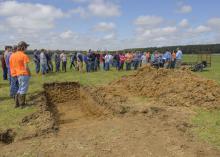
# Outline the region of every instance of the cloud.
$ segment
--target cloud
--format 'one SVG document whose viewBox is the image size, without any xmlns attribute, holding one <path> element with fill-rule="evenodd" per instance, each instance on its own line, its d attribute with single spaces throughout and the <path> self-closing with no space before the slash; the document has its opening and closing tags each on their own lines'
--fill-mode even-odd
<svg viewBox="0 0 220 157">
<path fill-rule="evenodd" d="M 180 27 L 185 28 L 189 27 L 189 23 L 187 19 L 184 19 L 180 21 L 179 25 Z"/>
<path fill-rule="evenodd" d="M 54 21 L 65 16 L 65 14 L 59 9 L 49 5 L 36 4 L 26 3 L 21 3 L 14 1 L 6 1 L 1 3 L 0 4 L 0 16 L 4 17 L 7 26 L 14 28 L 18 30 L 35 30 L 35 31 L 39 30 L 50 29 L 54 27 Z"/>
<path fill-rule="evenodd" d="M 80 7 L 76 7 L 78 8 L 75 8 L 69 11 L 68 13 L 69 15 L 74 14 L 74 15 L 77 14 L 75 15 L 79 14 L 81 18 L 82 17 L 85 18 L 89 16 L 89 13 L 88 15 L 85 9 L 86 8 Z"/>
<path fill-rule="evenodd" d="M 192 6 L 188 5 L 182 5 L 177 12 L 184 14 L 186 14 L 192 12 Z"/>
<path fill-rule="evenodd" d="M 88 2 L 88 0 L 70 0 L 77 3 L 83 3 Z"/>
<path fill-rule="evenodd" d="M 110 33 L 112 34 L 108 34 L 103 37 L 104 40 L 111 40 L 116 39 L 116 34 L 114 33 Z"/>
<path fill-rule="evenodd" d="M 163 21 L 163 18 L 158 16 L 150 16 L 146 15 L 148 16 L 139 16 L 134 22 L 134 24 L 138 26 L 142 26 L 151 27 L 160 25 Z"/>
<path fill-rule="evenodd" d="M 105 32 L 112 31 L 116 28 L 115 24 L 111 22 L 109 23 L 103 22 L 98 23 L 96 26 L 94 26 L 93 30 L 97 32 Z"/>
<path fill-rule="evenodd" d="M 121 12 L 119 6 L 109 1 L 99 0 L 94 0 L 88 5 L 88 9 L 92 15 L 93 14 L 94 16 L 103 17 L 111 17 L 120 16 L 121 14 Z"/>
<path fill-rule="evenodd" d="M 138 32 L 137 33 L 139 34 L 137 34 L 140 39 L 145 39 L 156 38 L 161 37 L 170 36 L 177 32 L 177 27 L 172 27 L 168 26 L 168 27 L 159 28 L 149 29 L 145 29 L 141 30 Z"/>
<path fill-rule="evenodd" d="M 212 18 L 208 20 L 208 25 L 212 27 L 219 28 L 220 26 L 220 18 L 216 17 Z"/>
<path fill-rule="evenodd" d="M 212 31 L 211 30 L 211 28 L 207 26 L 201 25 L 197 26 L 197 27 L 193 29 L 194 28 L 189 29 L 189 32 L 194 33 L 204 33 Z"/>
<path fill-rule="evenodd" d="M 76 35 L 76 34 L 70 30 L 63 32 L 60 34 L 60 38 L 65 39 L 69 39 L 77 36 Z"/>
</svg>

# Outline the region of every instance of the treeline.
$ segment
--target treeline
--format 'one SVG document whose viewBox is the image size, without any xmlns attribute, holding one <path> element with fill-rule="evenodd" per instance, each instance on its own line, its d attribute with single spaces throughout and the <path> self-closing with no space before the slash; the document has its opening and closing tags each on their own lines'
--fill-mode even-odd
<svg viewBox="0 0 220 157">
<path fill-rule="evenodd" d="M 125 49 L 125 51 L 140 51 L 144 52 L 148 51 L 152 52 L 156 50 L 158 50 L 160 52 L 165 52 L 168 48 L 170 51 L 175 50 L 178 48 L 180 48 L 183 52 L 185 54 L 196 54 L 208 52 L 214 54 L 219 54 L 220 52 L 220 44 L 208 44 L 206 45 L 192 45 L 178 46 L 174 46 L 158 47 L 142 48 L 135 48 L 129 49 Z"/>
<path fill-rule="evenodd" d="M 220 54 L 220 44 L 208 44 L 204 45 L 190 45 L 178 46 L 174 46 L 158 47 L 141 48 L 136 48 L 120 50 L 121 51 L 126 52 L 131 51 L 135 51 L 148 52 L 146 51 L 154 52 L 156 50 L 163 53 L 164 52 L 168 49 L 171 51 L 176 49 L 179 48 L 183 51 L 184 54 L 193 54 L 206 53 L 204 52 L 209 53 L 207 52 L 214 54 Z M 26 52 L 31 55 L 32 53 L 33 55 L 33 50 L 30 50 Z M 65 51 L 66 53 L 70 53 L 74 51 Z M 4 53 L 2 52 L 4 51 L 0 51 L 0 54 Z M 116 51 L 112 51 L 113 54 Z"/>
</svg>

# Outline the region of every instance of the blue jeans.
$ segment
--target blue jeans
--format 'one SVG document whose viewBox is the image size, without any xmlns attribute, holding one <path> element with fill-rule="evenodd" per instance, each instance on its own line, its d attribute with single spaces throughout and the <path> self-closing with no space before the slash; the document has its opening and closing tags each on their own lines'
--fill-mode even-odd
<svg viewBox="0 0 220 157">
<path fill-rule="evenodd" d="M 56 72 L 59 72 L 60 70 L 60 62 L 56 62 L 55 65 L 56 63 Z"/>
<path fill-rule="evenodd" d="M 17 93 L 21 95 L 23 95 L 27 93 L 29 85 L 30 76 L 18 76 L 18 78 L 19 88 Z"/>
<path fill-rule="evenodd" d="M 8 71 L 6 66 L 4 69 L 3 67 L 3 80 L 7 80 L 8 76 L 7 78 Z"/>
<path fill-rule="evenodd" d="M 88 62 L 84 63 L 86 64 L 86 72 L 90 72 L 89 65 L 89 63 Z"/>
<path fill-rule="evenodd" d="M 41 70 L 42 74 L 45 74 L 47 71 L 47 65 L 45 64 L 41 64 Z"/>
<path fill-rule="evenodd" d="M 107 62 L 105 64 L 105 70 L 108 71 L 110 70 L 110 64 L 111 63 Z"/>
<path fill-rule="evenodd" d="M 126 71 L 131 70 L 131 63 L 130 62 L 128 63 L 127 61 L 126 66 L 126 70 L 128 70 Z"/>
<path fill-rule="evenodd" d="M 35 62 L 35 70 L 37 74 L 40 72 L 40 63 Z"/>
<path fill-rule="evenodd" d="M 95 62 L 93 60 L 91 63 L 91 69 L 90 69 L 93 73 L 95 70 Z"/>
<path fill-rule="evenodd" d="M 134 70 L 137 70 L 139 62 L 137 61 L 133 61 Z"/>
<path fill-rule="evenodd" d="M 10 96 L 13 97 L 17 94 L 19 87 L 18 78 L 16 77 L 11 77 L 10 91 Z"/>
<path fill-rule="evenodd" d="M 120 62 L 118 61 L 116 61 L 116 70 L 120 70 Z"/>
</svg>

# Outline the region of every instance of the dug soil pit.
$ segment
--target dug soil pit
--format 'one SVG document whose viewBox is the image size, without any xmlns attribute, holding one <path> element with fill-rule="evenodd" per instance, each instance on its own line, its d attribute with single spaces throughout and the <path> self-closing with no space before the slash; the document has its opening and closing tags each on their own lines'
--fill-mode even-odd
<svg viewBox="0 0 220 157">
<path fill-rule="evenodd" d="M 109 113 L 105 108 L 97 103 L 94 99 L 92 95 L 88 92 L 89 88 L 81 87 L 78 83 L 70 82 L 66 82 L 68 83 L 63 83 L 45 84 L 44 87 L 46 95 L 48 107 L 49 105 L 50 107 L 57 125 L 59 129 L 66 130 L 71 129 L 75 127 L 80 127 L 81 125 L 85 125 L 89 124 L 95 119 L 99 118 L 104 115 L 105 115 L 106 118 Z"/>
</svg>

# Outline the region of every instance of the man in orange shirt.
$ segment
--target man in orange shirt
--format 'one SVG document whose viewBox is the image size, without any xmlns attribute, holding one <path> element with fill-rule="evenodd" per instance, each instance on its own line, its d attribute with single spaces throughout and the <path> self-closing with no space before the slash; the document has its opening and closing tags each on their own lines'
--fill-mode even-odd
<svg viewBox="0 0 220 157">
<path fill-rule="evenodd" d="M 126 67 L 126 71 L 131 70 L 131 65 L 133 57 L 134 56 L 130 53 L 132 52 L 128 52 L 125 56 L 126 60 L 125 58 Z"/>
<path fill-rule="evenodd" d="M 176 60 L 176 52 L 174 50 L 172 53 L 171 65 L 171 69 L 174 69 L 175 68 Z"/>
<path fill-rule="evenodd" d="M 18 103 L 17 105 L 23 107 L 25 106 L 25 99 L 27 91 L 29 86 L 29 82 L 31 74 L 29 69 L 28 64 L 30 61 L 29 57 L 25 54 L 25 50 L 27 49 L 29 45 L 26 42 L 22 41 L 18 43 L 17 51 L 14 55 L 14 68 L 16 72 L 17 78 L 18 78 L 19 88 L 17 93 Z"/>
<path fill-rule="evenodd" d="M 15 52 L 17 51 L 17 46 L 14 46 L 12 52 L 12 53 L 9 59 L 10 75 L 11 76 L 10 85 L 10 95 L 15 99 L 16 103 L 15 107 L 19 107 L 18 102 L 17 92 L 19 87 L 18 80 L 16 72 L 14 65 L 15 62 L 14 59 Z"/>
</svg>

